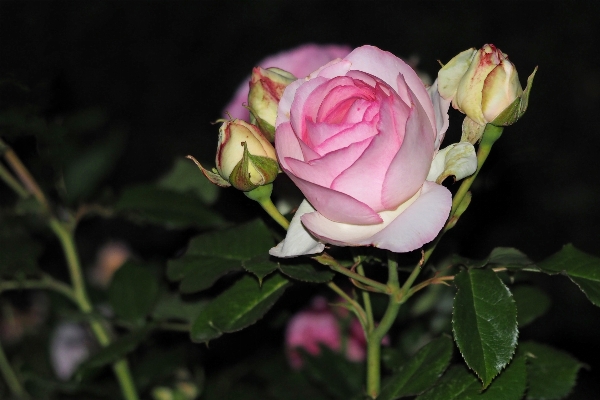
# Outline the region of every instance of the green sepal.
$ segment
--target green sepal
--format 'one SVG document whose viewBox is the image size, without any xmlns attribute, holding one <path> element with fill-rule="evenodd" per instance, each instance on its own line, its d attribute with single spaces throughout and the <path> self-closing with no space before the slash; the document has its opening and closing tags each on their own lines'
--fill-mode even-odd
<svg viewBox="0 0 600 400">
<path fill-rule="evenodd" d="M 490 123 L 497 126 L 506 126 L 514 124 L 527 110 L 530 92 L 535 75 L 537 71 L 537 66 L 527 80 L 527 85 L 520 97 L 519 97 L 493 120 Z"/>
<path fill-rule="evenodd" d="M 205 169 L 193 156 L 189 155 L 185 157 L 193 161 L 209 181 L 217 186 L 226 187 L 232 186 L 228 181 L 221 176 L 215 168 L 211 171 Z"/>
<path fill-rule="evenodd" d="M 229 178 L 230 183 L 235 187 L 240 190 L 247 192 L 264 185 L 271 183 L 276 177 L 279 171 L 279 167 L 278 162 L 268 157 L 260 156 L 255 156 L 249 153 L 246 142 L 241 142 L 244 148 L 243 157 L 234 168 Z M 249 163 L 252 163 L 253 167 L 257 170 L 260 175 L 260 179 L 257 183 L 253 183 L 251 177 L 249 170 Z"/>
<path fill-rule="evenodd" d="M 246 107 L 250 113 L 250 122 L 258 127 L 261 132 L 269 142 L 274 143 L 275 137 L 275 127 L 265 120 L 259 117 L 255 111 L 250 107 Z"/>
</svg>

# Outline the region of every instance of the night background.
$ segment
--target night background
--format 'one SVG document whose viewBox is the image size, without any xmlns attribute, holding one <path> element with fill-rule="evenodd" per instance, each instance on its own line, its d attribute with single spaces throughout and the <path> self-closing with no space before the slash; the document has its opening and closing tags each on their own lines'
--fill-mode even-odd
<svg viewBox="0 0 600 400">
<path fill-rule="evenodd" d="M 517 124 L 506 129 L 472 190 L 473 203 L 456 228 L 446 236 L 438 252 L 456 251 L 465 256 L 483 258 L 496 246 L 516 247 L 534 260 L 542 260 L 569 242 L 586 252 L 600 257 L 600 181 L 598 177 L 598 151 L 600 144 L 596 119 L 600 111 L 600 7 L 594 2 L 385 2 L 365 1 L 245 2 L 215 1 L 181 2 L 0 2 L 0 80 L 11 80 L 29 88 L 24 95 L 17 87 L 1 91 L 0 107 L 34 103 L 40 115 L 51 121 L 66 121 L 75 114 L 101 120 L 91 133 L 79 139 L 73 157 L 99 145 L 113 149 L 96 198 L 115 197 L 130 185 L 154 181 L 168 171 L 175 161 L 191 153 L 206 165 L 213 166 L 218 128 L 210 123 L 221 117 L 223 108 L 254 65 L 265 56 L 306 43 L 359 45 L 370 44 L 404 58 L 419 57 L 418 69 L 434 78 L 440 65 L 467 48 L 492 43 L 506 53 L 518 69 L 522 86 L 535 67 L 539 66 L 526 115 Z M 520 341 L 532 338 L 565 350 L 592 368 L 580 371 L 579 382 L 569 399 L 595 399 L 600 391 L 600 349 L 597 343 L 600 332 L 600 311 L 565 277 L 536 276 L 536 281 L 551 295 L 551 312 L 520 332 Z M 172 255 L 184 247 L 191 231 L 142 227 L 92 216 L 82 222 L 78 230 L 82 259 L 91 263 L 100 243 L 114 237 L 129 241 L 133 251 L 148 259 Z M 216 207 L 229 221 L 240 222 L 260 215 L 259 208 L 232 189 L 222 189 Z M 52 181 L 51 175 L 37 159 L 36 150 L 45 149 L 30 136 L 5 137 L 36 176 Z M 210 347 L 228 357 L 225 349 L 243 347 L 244 333 L 216 340 Z M 446 143 L 459 139 L 461 115 L 452 109 Z M 10 204 L 13 195 L 4 186 L 0 187 L 0 206 Z M 247 336 L 256 341 L 256 328 L 249 328 Z M 41 255 L 45 262 L 52 257 L 52 252 Z"/>
</svg>

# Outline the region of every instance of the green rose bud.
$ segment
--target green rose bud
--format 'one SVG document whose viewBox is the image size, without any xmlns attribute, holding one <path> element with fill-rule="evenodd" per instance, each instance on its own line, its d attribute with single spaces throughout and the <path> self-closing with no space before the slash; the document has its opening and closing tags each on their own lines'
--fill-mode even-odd
<svg viewBox="0 0 600 400">
<path fill-rule="evenodd" d="M 270 142 L 274 142 L 275 128 L 275 124 L 278 105 L 285 89 L 290 83 L 296 80 L 295 76 L 288 72 L 277 68 L 270 68 L 264 69 L 256 66 L 253 70 L 250 82 L 250 87 L 248 99 L 249 109 L 251 113 L 252 121 L 259 127 L 261 131 Z"/>
</svg>

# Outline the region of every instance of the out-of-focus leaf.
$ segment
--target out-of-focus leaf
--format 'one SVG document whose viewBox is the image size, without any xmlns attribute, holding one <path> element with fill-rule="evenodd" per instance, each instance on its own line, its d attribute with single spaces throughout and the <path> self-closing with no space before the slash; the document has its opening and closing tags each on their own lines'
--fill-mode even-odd
<svg viewBox="0 0 600 400">
<path fill-rule="evenodd" d="M 306 282 L 317 283 L 324 283 L 330 281 L 335 275 L 332 271 L 321 266 L 317 266 L 311 263 L 305 262 L 298 263 L 293 261 L 283 260 L 279 266 L 280 271 L 286 275 L 294 279 Z"/>
<path fill-rule="evenodd" d="M 208 305 L 208 301 L 204 300 L 188 301 L 184 301 L 178 293 L 167 293 L 160 298 L 154 308 L 152 315 L 154 319 L 161 320 L 170 320 L 174 319 L 189 322 L 193 321 L 202 310 Z"/>
<path fill-rule="evenodd" d="M 549 346 L 534 342 L 524 342 L 519 344 L 519 352 L 529 357 L 527 362 L 528 388 L 527 398 L 530 399 L 550 400 L 563 398 L 570 393 L 576 382 L 577 373 L 584 365 L 565 352 L 555 349 Z"/>
<path fill-rule="evenodd" d="M 38 263 L 37 260 L 42 251 L 42 246 L 29 235 L 24 226 L 19 222 L 23 221 L 19 218 L 8 218 L 0 216 L 0 275 L 9 276 L 34 274 L 37 270 Z"/>
<path fill-rule="evenodd" d="M 473 260 L 459 256 L 454 256 L 451 260 L 452 264 L 463 265 L 468 268 L 497 267 L 501 267 L 509 269 L 521 269 L 539 271 L 535 264 L 524 254 L 517 249 L 506 247 L 499 247 L 492 250 L 489 256 L 483 260 Z"/>
<path fill-rule="evenodd" d="M 176 192 L 185 193 L 190 192 L 194 194 L 206 204 L 211 206 L 216 200 L 219 193 L 219 188 L 203 176 L 193 162 L 182 157 L 176 160 L 172 169 L 163 177 L 158 181 L 157 186 L 164 189 Z"/>
<path fill-rule="evenodd" d="M 149 270 L 149 266 L 140 265 L 130 261 L 128 261 L 114 273 L 108 292 L 108 297 L 111 305 L 116 315 L 121 318 L 138 323 L 143 323 L 144 319 L 152 310 L 158 298 L 159 292 L 157 277 Z"/>
<path fill-rule="evenodd" d="M 540 269 L 545 272 L 551 274 L 562 273 L 567 275 L 585 294 L 594 305 L 600 306 L 600 258 L 585 253 L 577 249 L 571 244 L 567 244 L 557 253 L 538 264 Z"/>
<path fill-rule="evenodd" d="M 354 363 L 347 360 L 343 354 L 338 353 L 323 345 L 320 345 L 320 352 L 316 355 L 311 355 L 301 348 L 297 349 L 301 352 L 303 361 L 303 373 L 307 374 L 309 378 L 319 384 L 322 390 L 328 393 L 336 399 L 351 399 L 358 393 L 363 392 L 363 374 L 364 368 L 363 363 Z"/>
<path fill-rule="evenodd" d="M 268 253 L 265 253 L 260 255 L 256 256 L 242 262 L 243 267 L 249 272 L 253 273 L 259 280 L 261 283 L 265 276 L 266 276 L 278 269 L 278 263 L 270 260 L 270 257 Z"/>
<path fill-rule="evenodd" d="M 500 279 L 493 270 L 483 269 L 463 270 L 455 277 L 454 282 L 458 289 L 455 297 L 453 318 L 452 322 L 455 340 L 468 366 L 479 376 L 486 388 L 492 381 L 509 362 L 513 356 L 517 343 L 518 332 L 517 325 L 517 311 L 515 303 L 509 290 Z"/>
<path fill-rule="evenodd" d="M 521 400 L 525 392 L 527 382 L 526 378 L 525 357 L 521 356 L 517 356 L 511 362 L 505 370 L 484 390 L 475 376 L 465 368 L 461 366 L 456 366 L 449 369 L 438 382 L 438 384 L 420 396 L 415 399 L 420 400 Z"/>
<path fill-rule="evenodd" d="M 260 220 L 253 221 L 233 228 L 200 235 L 191 240 L 187 251 L 181 258 L 168 261 L 167 275 L 170 280 L 175 281 L 181 280 L 180 291 L 190 293 L 203 290 L 211 286 L 218 278 L 231 271 L 241 270 L 243 262 L 259 256 L 268 255 L 268 250 L 273 244 L 270 233 L 264 223 Z"/>
<path fill-rule="evenodd" d="M 255 278 L 249 275 L 244 275 L 229 288 L 212 300 L 206 308 L 202 310 L 192 325 L 191 338 L 193 342 L 207 342 L 226 333 L 237 331 L 253 324 L 266 313 L 283 293 L 289 281 L 278 274 L 267 277 L 260 286 Z"/>
<path fill-rule="evenodd" d="M 522 327 L 527 325 L 547 312 L 550 306 L 550 298 L 540 289 L 533 286 L 523 285 L 517 287 L 512 290 L 513 295 L 517 308 L 517 319 L 519 327 Z"/>
<path fill-rule="evenodd" d="M 72 202 L 88 197 L 95 190 L 102 179 L 112 170 L 123 147 L 123 138 L 119 135 L 113 135 L 92 147 L 78 154 L 78 156 L 67 163 L 64 169 L 64 183 L 66 190 L 67 201 Z"/>
<path fill-rule="evenodd" d="M 415 355 L 405 362 L 401 364 L 395 373 L 386 381 L 378 398 L 382 400 L 393 400 L 401 397 L 418 395 L 432 386 L 445 370 L 448 366 L 452 355 L 453 343 L 451 338 L 447 336 L 441 336 L 421 348 Z"/>
<path fill-rule="evenodd" d="M 171 227 L 180 228 L 194 226 L 201 228 L 212 228 L 224 226 L 224 220 L 217 214 L 208 208 L 205 203 L 192 193 L 181 193 L 159 188 L 153 185 L 139 185 L 125 190 L 115 205 L 115 210 L 121 212 L 131 218 L 150 223 L 163 224 Z"/>
</svg>

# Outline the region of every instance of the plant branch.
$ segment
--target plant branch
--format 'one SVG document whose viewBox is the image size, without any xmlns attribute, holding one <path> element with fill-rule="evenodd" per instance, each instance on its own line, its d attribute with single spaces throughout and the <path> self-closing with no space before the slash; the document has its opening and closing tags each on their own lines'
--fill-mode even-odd
<svg viewBox="0 0 600 400">
<path fill-rule="evenodd" d="M 367 316 L 363 308 L 357 301 L 353 299 L 338 286 L 333 282 L 331 281 L 326 284 L 330 288 L 337 294 L 345 300 L 351 305 L 354 312 L 362 326 L 365 327 L 367 323 Z"/>
<path fill-rule="evenodd" d="M 30 196 L 27 191 L 12 175 L 4 166 L 1 162 L 0 165 L 0 179 L 2 179 L 20 198 L 24 199 Z"/>
<path fill-rule="evenodd" d="M 323 265 L 329 266 L 333 270 L 347 276 L 372 288 L 379 292 L 388 294 L 391 293 L 390 288 L 386 285 L 366 277 L 354 272 L 343 266 L 336 260 L 327 253 L 323 253 L 317 256 L 311 257 Z"/>
<path fill-rule="evenodd" d="M 68 298 L 75 303 L 78 303 L 74 292 L 70 286 L 60 281 L 53 278 L 49 275 L 43 273 L 41 279 L 29 280 L 6 280 L 0 281 L 0 292 L 13 290 L 36 289 L 40 289 L 51 290 L 61 294 Z"/>
<path fill-rule="evenodd" d="M 10 363 L 5 353 L 2 345 L 0 343 L 0 370 L 6 383 L 14 397 L 20 399 L 29 399 L 30 397 L 23 387 Z"/>
</svg>

